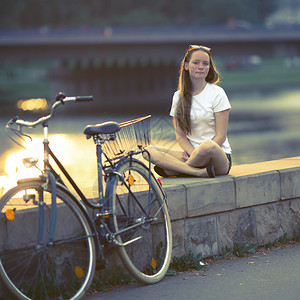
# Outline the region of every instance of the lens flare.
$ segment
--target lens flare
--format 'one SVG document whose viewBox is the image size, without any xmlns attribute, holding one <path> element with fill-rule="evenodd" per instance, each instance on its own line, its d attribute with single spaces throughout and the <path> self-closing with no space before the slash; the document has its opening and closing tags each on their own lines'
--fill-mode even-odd
<svg viewBox="0 0 300 300">
<path fill-rule="evenodd" d="M 34 111 L 45 110 L 48 108 L 48 104 L 46 99 L 40 98 L 36 98 L 38 99 L 34 99 L 20 100 L 17 102 L 17 107 L 25 111 Z"/>
<path fill-rule="evenodd" d="M 36 168 L 27 168 L 22 164 L 22 159 L 26 157 L 38 157 L 39 161 L 38 164 L 42 165 L 43 161 L 42 142 L 42 138 L 36 138 L 31 142 L 26 144 L 27 149 L 13 150 L 8 152 L 0 158 L 4 163 L 4 170 L 6 175 L 0 176 L 0 193 L 2 194 L 10 188 L 16 185 L 16 184 L 19 179 L 37 177 L 40 175 L 40 171 Z"/>
<path fill-rule="evenodd" d="M 97 171 L 96 158 L 94 144 L 86 141 L 84 135 L 64 134 L 54 134 L 49 137 L 50 142 L 50 146 L 55 155 L 61 162 L 68 172 L 83 191 L 89 197 L 93 197 L 93 187 L 97 177 Z M 18 180 L 26 178 L 35 178 L 40 176 L 41 172 L 44 168 L 43 137 L 42 136 L 32 135 L 32 141 L 27 140 L 24 144 L 26 150 L 16 146 L 11 150 L 1 155 L 1 159 L 0 162 L 4 171 L 0 179 L 0 197 L 8 190 L 16 185 Z M 26 163 L 30 157 L 39 159 L 35 167 L 26 168 L 22 161 L 25 158 Z M 51 165 L 55 165 L 52 159 L 50 158 Z M 61 176 L 62 175 L 60 171 L 56 168 L 55 168 Z"/>
</svg>

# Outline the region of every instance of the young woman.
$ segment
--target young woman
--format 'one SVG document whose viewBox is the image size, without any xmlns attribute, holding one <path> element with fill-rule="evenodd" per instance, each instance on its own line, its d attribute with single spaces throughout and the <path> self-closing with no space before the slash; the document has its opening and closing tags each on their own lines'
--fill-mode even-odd
<svg viewBox="0 0 300 300">
<path fill-rule="evenodd" d="M 213 177 L 228 174 L 231 167 L 231 148 L 227 138 L 227 133 L 229 114 L 231 106 L 227 97 L 223 89 L 216 85 L 219 80 L 219 76 L 212 59 L 211 53 L 211 49 L 203 46 L 191 45 L 187 51 L 181 64 L 178 89 L 174 94 L 170 114 L 173 118 L 177 142 L 183 150 L 178 151 L 151 145 L 146 148 L 151 156 L 151 160 L 155 165 L 154 170 L 162 177 L 186 175 L 200 177 Z M 148 160 L 146 152 L 143 156 Z"/>
</svg>

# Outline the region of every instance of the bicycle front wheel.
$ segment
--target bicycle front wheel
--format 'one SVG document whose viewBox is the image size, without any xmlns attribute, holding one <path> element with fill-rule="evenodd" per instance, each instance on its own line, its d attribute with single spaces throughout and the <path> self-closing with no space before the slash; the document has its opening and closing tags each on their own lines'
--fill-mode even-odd
<svg viewBox="0 0 300 300">
<path fill-rule="evenodd" d="M 89 287 L 93 278 L 95 269 L 95 244 L 89 224 L 83 212 L 68 193 L 61 188 L 57 187 L 57 195 L 56 202 L 51 200 L 51 192 L 43 189 L 43 181 L 27 181 L 9 190 L 0 200 L 0 277 L 11 292 L 19 299 L 79 299 Z"/>
<path fill-rule="evenodd" d="M 152 284 L 161 280 L 167 272 L 171 258 L 172 240 L 171 225 L 166 203 L 161 189 L 152 174 L 149 181 L 149 170 L 143 165 L 135 160 L 131 159 L 120 166 L 117 171 L 123 176 L 115 179 L 113 193 L 113 220 L 115 232 L 121 231 L 127 228 L 133 228 L 130 230 L 126 230 L 121 234 L 116 236 L 117 240 L 122 245 L 118 247 L 118 252 L 122 261 L 131 275 L 141 282 L 148 284 Z"/>
</svg>

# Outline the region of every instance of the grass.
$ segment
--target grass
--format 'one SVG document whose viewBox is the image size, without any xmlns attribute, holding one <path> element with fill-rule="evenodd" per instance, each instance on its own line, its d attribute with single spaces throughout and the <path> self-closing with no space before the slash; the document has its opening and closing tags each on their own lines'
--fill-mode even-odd
<svg viewBox="0 0 300 300">
<path fill-rule="evenodd" d="M 293 85 L 299 84 L 300 72 L 300 67 L 295 66 L 288 68 L 284 66 L 284 58 L 270 58 L 268 59 L 263 59 L 261 64 L 258 68 L 251 70 L 237 70 L 231 71 L 221 70 L 221 84 L 225 89 L 247 89 L 251 88 L 255 90 L 262 88 L 274 88 L 278 86 Z"/>
<path fill-rule="evenodd" d="M 239 91 L 255 90 L 263 88 L 272 89 L 276 87 L 284 87 L 299 84 L 300 72 L 299 66 L 295 64 L 288 68 L 285 65 L 285 58 L 263 58 L 260 66 L 256 68 L 247 70 L 226 70 L 221 66 L 225 59 L 217 61 L 221 75 L 220 85 L 226 90 Z M 47 69 L 55 67 L 55 61 L 30 61 L 25 63 L 11 62 L 3 62 L 0 69 L 0 102 L 3 101 L 15 100 L 34 97 L 42 97 L 49 98 L 51 92 L 50 81 L 45 76 Z"/>
<path fill-rule="evenodd" d="M 242 257 L 254 254 L 255 253 L 260 249 L 266 249 L 270 250 L 270 249 L 282 246 L 300 242 L 300 223 L 295 227 L 298 229 L 294 231 L 292 237 L 288 237 L 287 233 L 285 233 L 280 237 L 272 242 L 270 242 L 267 244 L 263 246 L 259 246 L 256 244 L 245 241 L 241 243 L 234 243 L 233 247 L 223 247 L 220 255 L 214 257 L 215 260 L 219 260 L 224 259 L 231 257 Z"/>
<path fill-rule="evenodd" d="M 294 242 L 300 242 L 300 223 L 299 225 L 299 230 L 295 232 L 292 238 L 288 238 L 286 232 L 283 236 L 264 246 L 259 247 L 256 243 L 252 243 L 245 241 L 238 243 L 234 243 L 233 247 L 224 247 L 221 254 L 212 258 L 207 258 L 203 259 L 202 253 L 195 254 L 191 251 L 187 254 L 178 257 L 174 256 L 171 261 L 169 269 L 176 272 L 170 272 L 171 276 L 179 272 L 186 272 L 203 269 L 207 266 L 206 261 L 211 261 L 216 262 L 224 259 L 250 256 L 263 249 L 270 249 L 290 244 Z M 96 292 L 109 290 L 116 286 L 120 286 L 135 282 L 135 280 L 125 271 L 122 268 L 118 267 L 114 270 L 109 270 L 104 273 L 100 272 L 95 276 L 90 292 L 91 294 Z"/>
<path fill-rule="evenodd" d="M 97 271 L 91 286 L 89 290 L 89 294 L 92 294 L 97 292 L 110 290 L 112 287 L 126 285 L 136 281 L 136 280 L 120 267 L 116 267 L 115 269 L 107 270 L 105 270 L 105 274 L 103 271 Z"/>
<path fill-rule="evenodd" d="M 178 257 L 174 256 L 172 260 L 170 265 L 170 269 L 175 271 L 182 272 L 187 271 L 192 269 L 197 270 L 198 270 L 204 267 L 203 266 L 201 263 L 201 261 L 203 258 L 201 253 L 195 255 L 190 251 L 189 253 L 180 257 Z"/>
<path fill-rule="evenodd" d="M 258 247 L 258 245 L 254 243 L 250 243 L 246 241 L 244 241 L 240 243 L 234 243 L 233 247 L 227 247 L 227 246 L 222 248 L 222 251 L 220 255 L 213 257 L 217 260 L 218 260 L 234 256 L 238 257 L 242 257 L 253 254 L 255 253 Z"/>
<path fill-rule="evenodd" d="M 1 64 L 0 73 L 0 101 L 7 102 L 35 97 L 49 97 L 51 89 L 50 81 L 46 77 L 46 71 L 54 66 L 54 62 L 48 61 L 30 61 L 28 62 L 5 62 Z"/>
<path fill-rule="evenodd" d="M 29 98 L 36 97 L 36 98 L 43 97 L 48 98 L 50 94 L 50 84 L 51 83 L 46 80 L 40 80 L 36 81 L 29 81 L 11 82 L 1 83 L 0 86 L 0 101 L 6 99 L 10 100 L 11 99 L 24 99 L 24 100 Z"/>
<path fill-rule="evenodd" d="M 213 262 L 217 262 L 223 259 L 250 256 L 252 255 L 261 249 L 272 249 L 272 248 L 290 244 L 294 242 L 300 242 L 300 223 L 299 226 L 299 230 L 296 230 L 292 238 L 288 238 L 286 233 L 281 237 L 266 245 L 260 247 L 256 244 L 245 241 L 240 243 L 234 243 L 234 247 L 224 247 L 221 254 L 212 258 L 203 259 L 202 253 L 196 255 L 191 251 L 187 254 L 179 257 L 173 256 L 169 269 L 175 271 L 175 273 L 170 272 L 173 276 L 177 272 L 186 272 L 203 269 L 207 266 L 206 261 Z M 109 291 L 114 287 L 127 285 L 137 281 L 131 276 L 121 267 L 115 267 L 117 268 L 106 270 L 108 269 L 97 271 L 96 273 L 91 286 L 88 292 L 88 295 L 92 295 L 99 292 Z M 3 300 L 8 300 L 12 299 L 11 296 L 6 294 L 7 295 L 3 295 Z"/>
</svg>

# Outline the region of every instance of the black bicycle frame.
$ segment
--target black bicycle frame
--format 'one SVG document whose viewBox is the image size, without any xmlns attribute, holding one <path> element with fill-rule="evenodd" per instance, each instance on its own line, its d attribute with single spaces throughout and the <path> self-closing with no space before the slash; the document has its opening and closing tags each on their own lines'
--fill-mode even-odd
<svg viewBox="0 0 300 300">
<path fill-rule="evenodd" d="M 151 167 L 150 169 L 151 163 L 150 154 L 144 149 L 137 152 L 131 152 L 127 155 L 120 158 L 115 158 L 119 160 L 115 163 L 108 159 L 111 167 L 107 167 L 106 174 L 120 178 L 123 182 L 131 196 L 143 212 L 148 216 L 149 216 L 151 209 Z M 149 176 L 148 180 L 149 184 L 148 201 L 148 212 L 146 212 L 142 205 L 139 202 L 124 179 L 122 175 L 115 171 L 114 172 L 115 166 L 127 159 L 131 162 L 133 156 L 144 152 L 148 153 L 149 157 Z M 110 214 L 111 206 L 110 202 L 107 207 L 105 203 L 111 199 L 112 193 L 111 189 L 106 195 L 104 200 L 103 191 L 102 173 L 103 169 L 101 156 L 103 152 L 100 142 L 96 144 L 97 148 L 97 160 L 98 174 L 99 208 L 101 213 L 105 213 L 106 209 Z M 91 205 L 85 196 L 69 174 L 50 148 L 48 142 L 44 140 L 44 151 L 51 156 L 58 167 L 62 172 L 83 202 L 90 208 L 95 209 L 94 205 Z M 105 226 L 107 233 L 113 236 L 117 236 L 122 234 L 135 228 L 143 225 L 146 223 L 150 222 L 154 219 L 151 217 L 138 224 L 135 224 L 128 227 L 112 233 L 107 226 Z M 54 175 L 55 179 L 59 181 L 61 180 L 59 175 L 55 171 L 47 160 L 45 163 L 45 169 Z M 99 250 L 101 249 L 100 242 L 97 237 Z M 95 223 L 91 221 L 95 230 Z M 165 194 L 163 191 L 164 198 L 165 200 Z M 66 185 L 62 182 L 63 186 Z M 51 185 L 51 190 L 53 187 Z M 103 203 L 99 202 L 103 201 Z M 56 185 L 55 188 L 56 191 Z"/>
</svg>

